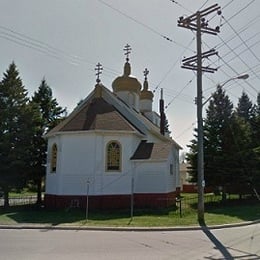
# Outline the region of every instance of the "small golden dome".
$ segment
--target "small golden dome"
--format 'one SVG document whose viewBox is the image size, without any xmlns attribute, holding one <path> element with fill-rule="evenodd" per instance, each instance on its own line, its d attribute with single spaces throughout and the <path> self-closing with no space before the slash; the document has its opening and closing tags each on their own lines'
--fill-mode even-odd
<svg viewBox="0 0 260 260">
<path fill-rule="evenodd" d="M 124 66 L 124 73 L 123 75 L 118 77 L 113 81 L 112 86 L 114 92 L 123 91 L 128 91 L 135 92 L 138 94 L 140 94 L 141 88 L 141 83 L 134 77 L 130 75 L 131 73 L 131 67 L 128 61 L 127 61 Z"/>
<path fill-rule="evenodd" d="M 143 91 L 142 89 L 140 97 L 141 101 L 143 99 L 153 100 L 154 95 L 153 95 L 152 91 L 149 91 L 148 89 L 148 85 L 147 76 L 149 72 L 146 68 L 144 72 L 145 76 L 145 79 L 143 85 Z"/>
<path fill-rule="evenodd" d="M 143 90 L 141 92 L 140 99 L 143 100 L 144 99 L 153 100 L 154 95 L 153 94 L 151 91 L 147 91 Z"/>
</svg>

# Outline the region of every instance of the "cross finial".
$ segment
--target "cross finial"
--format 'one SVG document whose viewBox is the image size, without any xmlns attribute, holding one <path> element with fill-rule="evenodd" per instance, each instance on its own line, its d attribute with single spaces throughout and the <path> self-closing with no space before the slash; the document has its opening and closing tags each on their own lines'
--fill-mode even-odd
<svg viewBox="0 0 260 260">
<path fill-rule="evenodd" d="M 131 48 L 129 44 L 127 44 L 124 49 L 125 53 L 124 53 L 126 56 L 126 60 L 128 63 L 129 59 L 129 54 L 130 54 L 132 49 Z"/>
<path fill-rule="evenodd" d="M 147 76 L 149 73 L 149 71 L 146 67 L 144 71 L 143 71 L 145 78 L 145 80 L 147 80 Z"/>
<path fill-rule="evenodd" d="M 96 81 L 98 83 L 100 83 L 101 79 L 100 81 L 100 76 L 102 73 L 103 68 L 101 64 L 99 63 L 97 64 L 95 69 L 97 78 Z"/>
</svg>

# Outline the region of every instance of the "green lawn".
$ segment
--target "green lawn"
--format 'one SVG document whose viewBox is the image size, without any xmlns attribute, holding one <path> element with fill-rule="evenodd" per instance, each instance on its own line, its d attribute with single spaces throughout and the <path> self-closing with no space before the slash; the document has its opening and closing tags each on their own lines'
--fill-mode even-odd
<svg viewBox="0 0 260 260">
<path fill-rule="evenodd" d="M 174 207 L 169 209 L 147 210 L 135 210 L 133 220 L 130 219 L 130 210 L 118 211 L 94 211 L 89 210 L 88 221 L 86 221 L 86 214 L 84 210 L 75 209 L 67 211 L 65 210 L 60 210 L 52 211 L 41 208 L 41 209 L 31 206 L 11 207 L 8 210 L 0 209 L 0 224 L 32 223 L 56 225 L 62 224 L 71 225 L 102 226 L 121 226 L 125 227 L 129 226 L 142 227 L 140 226 L 148 227 L 152 226 L 159 227 L 168 226 L 166 227 L 198 225 L 197 220 L 197 212 L 195 204 L 186 205 L 183 201 L 182 210 L 182 217 L 180 217 L 179 208 Z M 259 201 L 243 200 L 242 201 L 235 200 L 231 201 L 227 201 L 225 204 L 217 202 L 205 203 L 205 220 L 207 225 L 226 224 L 247 221 L 260 220 L 260 205 Z"/>
</svg>

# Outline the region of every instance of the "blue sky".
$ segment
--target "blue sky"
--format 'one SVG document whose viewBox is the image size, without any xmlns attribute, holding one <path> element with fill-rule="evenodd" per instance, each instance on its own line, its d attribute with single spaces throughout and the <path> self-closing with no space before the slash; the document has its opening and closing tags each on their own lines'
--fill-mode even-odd
<svg viewBox="0 0 260 260">
<path fill-rule="evenodd" d="M 196 125 L 196 108 L 194 101 L 196 94 L 196 73 L 181 68 L 181 60 L 185 57 L 195 55 L 196 45 L 196 36 L 194 32 L 177 26 L 177 21 L 180 16 L 187 16 L 217 3 L 211 0 L 180 0 L 176 1 L 166 0 L 72 0 L 0 0 L 0 73 L 4 72 L 12 61 L 16 63 L 25 86 L 29 91 L 30 96 L 36 90 L 44 76 L 60 105 L 66 106 L 70 112 L 81 99 L 85 97 L 92 91 L 95 84 L 95 66 L 99 61 L 103 66 L 102 83 L 111 90 L 111 82 L 118 76 L 122 74 L 125 58 L 123 48 L 127 43 L 131 45 L 130 61 L 132 68 L 132 73 L 142 83 L 144 78 L 143 72 L 146 67 L 149 71 L 148 79 L 150 89 L 155 91 L 154 110 L 158 111 L 158 101 L 161 87 L 163 88 L 167 114 L 173 138 L 187 151 L 186 147 L 193 136 L 193 129 Z M 251 76 L 246 80 L 231 81 L 225 85 L 225 90 L 235 105 L 244 90 L 254 102 L 260 89 L 260 1 L 254 0 L 219 0 L 218 4 L 222 9 L 222 15 L 213 14 L 206 17 L 210 27 L 220 26 L 220 32 L 217 36 L 202 34 L 202 48 L 204 52 L 214 47 L 219 55 L 204 61 L 204 65 L 219 68 L 214 74 L 208 73 L 203 74 L 203 92 L 206 99 L 215 89 L 217 84 L 221 84 L 231 78 L 241 74 L 247 73 Z"/>
</svg>

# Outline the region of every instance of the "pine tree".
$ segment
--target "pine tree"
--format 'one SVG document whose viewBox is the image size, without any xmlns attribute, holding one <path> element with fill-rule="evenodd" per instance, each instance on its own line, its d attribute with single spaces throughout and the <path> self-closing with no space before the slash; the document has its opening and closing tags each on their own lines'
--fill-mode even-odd
<svg viewBox="0 0 260 260">
<path fill-rule="evenodd" d="M 255 187 L 257 187 L 257 189 L 260 193 L 260 91 L 257 96 L 257 102 L 255 106 L 254 115 L 254 117 L 252 121 L 252 147 L 254 152 L 256 156 L 256 169 L 257 169 L 254 176 L 254 180 L 253 182 Z"/>
<path fill-rule="evenodd" d="M 9 206 L 9 191 L 13 188 L 22 188 L 25 183 L 26 175 L 26 159 L 28 159 L 28 150 L 30 142 L 30 129 L 28 126 L 30 116 L 29 114 L 27 92 L 23 84 L 18 71 L 14 62 L 12 62 L 4 75 L 0 85 L 0 107 L 1 111 L 0 116 L 0 185 L 4 191 L 5 208 Z"/>
<path fill-rule="evenodd" d="M 235 135 L 236 142 L 239 143 L 240 154 L 241 154 L 239 162 L 240 171 L 243 171 L 243 178 L 239 181 L 246 183 L 252 183 L 256 184 L 257 175 L 259 175 L 259 165 L 257 157 L 257 153 L 255 149 L 259 144 L 260 146 L 259 140 L 260 136 L 259 135 L 259 129 L 260 125 L 257 121 L 258 105 L 253 105 L 248 96 L 243 92 L 241 97 L 239 100 L 236 112 L 239 122 L 234 131 L 241 130 L 244 136 Z M 258 132 L 258 137 L 256 136 Z"/>
<path fill-rule="evenodd" d="M 209 105 L 206 111 L 206 118 L 204 121 L 204 170 L 206 185 L 215 187 L 222 186 L 224 196 L 226 188 L 232 189 L 236 193 L 241 194 L 246 190 L 252 192 L 247 188 L 249 183 L 253 183 L 256 188 L 260 191 L 260 112 L 260 94 L 258 94 L 257 105 L 253 105 L 245 93 L 242 94 L 235 112 L 233 109 L 233 105 L 222 88 L 218 86 L 216 91 L 213 95 Z M 189 170 L 192 176 L 192 181 L 196 181 L 197 177 L 197 139 L 196 135 L 190 146 L 190 150 L 186 157 L 191 166 Z"/>
<path fill-rule="evenodd" d="M 260 149 L 260 93 L 258 93 L 257 98 L 257 102 L 255 106 L 254 112 L 254 116 L 252 122 L 252 128 L 253 140 L 254 148 L 256 148 Z"/>
<path fill-rule="evenodd" d="M 245 119 L 245 121 L 251 123 L 252 118 L 254 117 L 254 113 L 255 107 L 254 108 L 253 104 L 246 93 L 244 92 L 242 92 L 242 96 L 239 99 L 239 100 L 236 111 L 238 116 Z"/>
<path fill-rule="evenodd" d="M 205 165 L 204 167 L 206 184 L 216 186 L 223 186 L 229 178 L 230 174 L 228 165 L 229 163 L 230 150 L 229 149 L 232 135 L 230 128 L 230 122 L 232 119 L 232 115 L 233 105 L 229 98 L 224 91 L 221 86 L 217 86 L 217 90 L 213 95 L 209 105 L 206 111 L 206 116 L 204 128 L 204 157 Z"/>
<path fill-rule="evenodd" d="M 40 204 L 41 200 L 42 182 L 45 175 L 46 156 L 47 148 L 47 143 L 43 136 L 45 134 L 52 128 L 58 124 L 64 117 L 66 110 L 59 106 L 57 100 L 53 97 L 51 88 L 48 85 L 45 79 L 43 79 L 39 87 L 37 92 L 35 92 L 30 103 L 34 113 L 33 123 L 34 127 L 34 132 L 32 145 L 31 150 L 31 175 L 33 180 L 37 186 L 37 203 Z"/>
<path fill-rule="evenodd" d="M 191 143 L 192 144 L 188 145 L 189 151 L 186 155 L 186 159 L 188 163 L 188 171 L 191 177 L 190 182 L 195 183 L 197 182 L 198 174 L 197 167 L 198 153 L 197 138 L 196 138 L 192 140 L 191 139 Z"/>
</svg>

